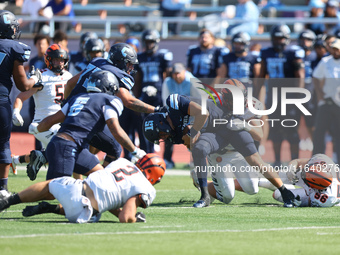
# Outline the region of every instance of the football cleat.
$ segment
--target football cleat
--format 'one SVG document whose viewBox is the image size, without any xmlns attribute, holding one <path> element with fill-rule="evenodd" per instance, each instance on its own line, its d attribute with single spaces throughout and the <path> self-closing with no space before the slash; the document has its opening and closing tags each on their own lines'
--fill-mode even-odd
<svg viewBox="0 0 340 255">
<path fill-rule="evenodd" d="M 13 193 L 6 191 L 8 190 L 2 189 L 4 190 L 0 190 L 0 199 L 2 199 L 10 197 L 12 194 Z"/>
<path fill-rule="evenodd" d="M 30 162 L 27 166 L 27 176 L 33 181 L 35 180 L 40 169 L 42 165 L 46 163 L 47 161 L 41 151 L 36 150 L 32 150 L 30 154 Z"/>
<path fill-rule="evenodd" d="M 17 169 L 16 168 L 17 164 L 14 163 L 14 155 L 11 155 L 12 163 L 10 163 L 10 171 L 15 175 L 17 175 Z"/>
<path fill-rule="evenodd" d="M 137 212 L 135 216 L 136 218 L 136 222 L 141 222 L 145 223 L 146 221 L 146 216 L 142 213 L 141 212 Z"/>
<path fill-rule="evenodd" d="M 0 212 L 10 207 L 9 200 L 8 200 L 11 195 L 11 193 L 6 190 L 1 190 L 0 193 Z"/>
<path fill-rule="evenodd" d="M 196 202 L 193 206 L 193 207 L 198 208 L 208 207 L 210 204 L 210 197 L 206 197 L 205 199 L 201 199 Z"/>
</svg>

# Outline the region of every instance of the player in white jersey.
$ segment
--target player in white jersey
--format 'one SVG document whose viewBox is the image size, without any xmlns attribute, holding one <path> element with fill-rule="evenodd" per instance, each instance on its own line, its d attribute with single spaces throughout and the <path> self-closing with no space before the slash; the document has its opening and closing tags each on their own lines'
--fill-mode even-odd
<svg viewBox="0 0 340 255">
<path fill-rule="evenodd" d="M 19 126 L 23 125 L 24 121 L 19 111 L 22 109 L 23 102 L 33 96 L 35 104 L 35 111 L 34 118 L 30 126 L 36 126 L 46 117 L 52 115 L 60 110 L 61 108 L 60 104 L 64 98 L 64 88 L 67 82 L 72 76 L 66 69 L 69 59 L 67 51 L 57 44 L 52 44 L 47 50 L 44 57 L 47 68 L 42 70 L 41 69 L 42 77 L 43 89 L 33 88 L 28 91 L 19 93 L 15 101 L 12 119 L 14 125 Z M 33 135 L 42 143 L 43 150 L 46 149 L 47 145 L 53 136 L 56 134 L 60 127 L 60 125 L 56 124 L 47 131 Z M 15 156 L 12 157 L 12 164 L 11 166 L 13 173 L 16 173 L 16 165 L 20 163 L 30 163 L 30 156 L 29 155 Z"/>
<path fill-rule="evenodd" d="M 335 164 L 329 157 L 323 154 L 314 154 L 311 159 L 305 158 L 292 160 L 289 164 L 289 169 L 294 169 L 294 171 L 287 172 L 287 179 L 290 183 L 300 187 L 291 191 L 296 195 L 300 196 L 301 202 L 300 207 L 326 207 L 339 206 L 340 198 L 339 165 Z M 312 165 L 314 168 L 319 167 L 322 172 L 329 172 L 331 177 L 326 182 L 324 178 L 318 178 L 315 176 L 309 176 L 307 173 Z M 273 194 L 273 196 L 276 200 L 282 202 L 281 194 L 276 189 Z"/>
<path fill-rule="evenodd" d="M 12 205 L 43 200 L 51 200 L 56 199 L 62 204 L 52 212 L 60 214 L 64 214 L 69 221 L 75 223 L 82 223 L 98 221 L 103 212 L 108 211 L 118 217 L 121 223 L 132 223 L 138 221 L 145 222 L 145 215 L 141 213 L 137 213 L 137 207 L 147 208 L 152 203 L 156 196 L 156 191 L 153 185 L 159 182 L 163 176 L 165 171 L 165 164 L 164 160 L 155 154 L 147 154 L 137 161 L 136 165 L 125 159 L 121 158 L 111 163 L 104 169 L 92 173 L 83 181 L 75 179 L 71 177 L 63 177 L 43 182 L 39 182 L 16 194 L 0 200 L 0 211 L 4 210 Z"/>
<path fill-rule="evenodd" d="M 250 195 L 256 194 L 259 189 L 258 185 L 259 179 L 259 173 L 247 163 L 243 156 L 230 145 L 229 145 L 217 153 L 210 154 L 208 157 L 208 161 L 211 167 L 210 166 L 212 181 L 208 181 L 208 187 L 209 193 L 212 198 L 216 198 L 222 202 L 227 204 L 231 202 L 235 194 L 235 190 L 243 191 Z M 246 104 L 244 114 L 241 119 L 235 116 L 231 120 L 227 125 L 228 128 L 235 131 L 242 130 L 247 130 L 252 136 L 255 141 L 260 141 L 263 135 L 262 128 L 263 123 L 260 120 L 261 116 L 256 115 L 249 110 L 248 104 Z M 263 104 L 260 101 L 253 97 L 252 102 L 254 110 L 264 110 Z M 227 100 L 229 105 L 232 105 L 232 98 L 229 97 L 230 93 L 225 94 L 226 90 L 222 89 L 222 97 L 225 103 Z M 195 169 L 192 169 L 191 174 L 195 186 L 199 188 Z"/>
</svg>

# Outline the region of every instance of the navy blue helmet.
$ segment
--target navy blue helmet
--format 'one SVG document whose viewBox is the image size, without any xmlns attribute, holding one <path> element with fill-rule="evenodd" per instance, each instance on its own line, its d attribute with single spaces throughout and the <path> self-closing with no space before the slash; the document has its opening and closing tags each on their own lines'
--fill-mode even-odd
<svg viewBox="0 0 340 255">
<path fill-rule="evenodd" d="M 286 25 L 276 25 L 274 26 L 273 26 L 270 33 L 272 44 L 275 50 L 279 51 L 283 51 L 286 46 L 290 43 L 290 32 L 291 34 L 290 28 Z M 278 40 L 277 42 L 277 38 L 284 38 L 284 40 L 279 42 Z"/>
<path fill-rule="evenodd" d="M 89 79 L 87 82 L 87 92 L 104 93 L 111 95 L 113 95 L 117 92 L 119 87 L 119 83 L 115 75 L 114 76 L 111 72 L 102 70 L 103 71 L 98 71 L 94 72 L 90 75 Z"/>
<path fill-rule="evenodd" d="M 249 51 L 249 47 L 251 38 L 249 34 L 246 32 L 239 32 L 233 35 L 231 40 L 232 46 L 232 51 L 235 53 L 243 53 L 244 51 L 248 52 Z M 234 43 L 241 43 L 245 45 L 241 48 L 238 48 L 234 46 Z"/>
<path fill-rule="evenodd" d="M 90 62 L 92 59 L 91 55 L 88 53 L 93 52 L 102 52 L 102 54 L 103 54 L 105 50 L 105 46 L 102 40 L 98 38 L 97 39 L 93 38 L 89 38 L 85 43 L 84 48 L 84 53 L 86 60 Z"/>
<path fill-rule="evenodd" d="M 145 30 L 142 34 L 141 39 L 143 48 L 145 49 L 146 53 L 150 54 L 155 53 L 158 49 L 159 44 L 160 40 L 160 35 L 158 31 L 156 30 Z"/>
<path fill-rule="evenodd" d="M 171 140 L 174 134 L 174 132 L 166 119 L 167 115 L 167 113 L 151 113 L 144 119 L 143 124 L 143 133 L 146 139 L 153 143 L 158 144 L 160 139 L 160 132 L 165 132 L 163 133 L 168 134 L 171 136 L 167 139 L 171 141 Z"/>
<path fill-rule="evenodd" d="M 21 34 L 21 32 L 19 29 L 19 23 L 15 16 L 12 12 L 5 10 L 0 10 L 0 38 L 9 39 L 19 39 Z"/>
<path fill-rule="evenodd" d="M 114 44 L 110 49 L 108 57 L 108 61 L 114 66 L 115 66 L 121 70 L 125 71 L 125 72 L 129 71 L 129 67 L 126 65 L 129 63 L 133 65 L 138 64 L 137 54 L 133 47 L 128 44 L 124 43 L 117 43 L 119 44 Z"/>
<path fill-rule="evenodd" d="M 98 35 L 96 33 L 92 32 L 86 32 L 81 35 L 79 45 L 79 47 L 83 52 L 85 43 L 88 39 L 97 39 L 98 37 Z"/>
<path fill-rule="evenodd" d="M 298 41 L 298 43 L 300 47 L 301 47 L 305 50 L 312 50 L 314 46 L 316 39 L 316 34 L 311 30 L 308 29 L 303 31 L 299 34 Z M 311 46 L 309 46 L 305 45 L 304 40 L 302 39 L 304 39 L 308 40 L 312 42 Z"/>
</svg>

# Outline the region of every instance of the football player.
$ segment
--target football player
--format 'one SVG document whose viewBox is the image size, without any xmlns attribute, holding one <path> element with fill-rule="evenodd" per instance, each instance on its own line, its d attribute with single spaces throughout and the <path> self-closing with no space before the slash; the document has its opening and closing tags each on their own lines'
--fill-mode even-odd
<svg viewBox="0 0 340 255">
<path fill-rule="evenodd" d="M 219 81 L 226 78 L 234 78 L 239 80 L 247 87 L 252 87 L 254 82 L 250 79 L 256 78 L 259 76 L 260 68 L 261 67 L 260 62 L 261 61 L 260 57 L 253 54 L 249 51 L 250 42 L 251 38 L 248 33 L 244 32 L 240 32 L 233 35 L 231 40 L 232 50 L 229 54 L 224 55 L 222 58 L 223 61 L 220 67 L 217 71 L 216 81 L 215 84 L 218 84 Z"/>
<path fill-rule="evenodd" d="M 19 29 L 19 24 L 14 14 L 6 10 L 0 10 L 0 124 L 0 174 L 0 196 L 5 196 L 9 195 L 7 188 L 8 180 L 8 176 L 10 167 L 11 159 L 10 143 L 9 141 L 12 127 L 12 123 L 11 119 L 12 115 L 12 106 L 9 95 L 13 86 L 12 77 L 17 88 L 21 91 L 26 91 L 32 88 L 36 83 L 38 87 L 40 87 L 41 75 L 40 71 L 37 69 L 32 70 L 29 80 L 26 75 L 23 63 L 28 61 L 31 53 L 31 48 L 27 45 L 14 40 L 19 38 L 21 33 Z"/>
<path fill-rule="evenodd" d="M 33 88 L 28 91 L 20 93 L 15 100 L 12 118 L 13 124 L 17 126 L 23 126 L 24 121 L 19 111 L 22 109 L 23 102 L 33 96 L 35 107 L 34 119 L 30 125 L 35 126 L 46 117 L 52 115 L 61 109 L 60 105 L 64 97 L 64 88 L 67 81 L 73 76 L 66 70 L 69 59 L 67 51 L 57 44 L 53 44 L 45 51 L 44 58 L 47 68 L 41 70 L 42 74 L 42 82 L 44 86 L 44 89 Z M 33 163 L 37 157 L 41 159 L 41 164 L 46 162 L 42 152 L 34 150 L 31 155 L 12 156 L 12 166 L 13 172 L 16 172 L 16 165 L 20 163 L 29 163 L 31 159 Z M 37 134 L 34 135 L 42 144 L 43 151 L 45 150 L 52 137 L 56 134 L 60 127 L 60 124 L 54 124 L 48 131 Z M 28 166 L 28 168 L 36 166 L 32 164 L 32 166 Z"/>
<path fill-rule="evenodd" d="M 222 62 L 222 56 L 230 52 L 228 48 L 222 48 L 214 46 L 214 42 L 215 38 L 212 32 L 206 29 L 202 29 L 199 34 L 199 45 L 194 45 L 189 47 L 187 54 L 187 68 L 195 77 L 199 78 L 215 78 L 217 74 L 216 71 L 220 66 Z"/>
<path fill-rule="evenodd" d="M 104 70 L 111 72 L 117 79 L 119 83 L 118 91 L 116 94 L 122 101 L 124 106 L 138 112 L 145 112 L 150 113 L 155 111 L 155 107 L 147 104 L 134 97 L 130 92 L 134 85 L 134 78 L 130 75 L 134 70 L 134 65 L 138 63 L 137 55 L 133 48 L 127 44 L 123 43 L 119 43 L 112 46 L 110 50 L 108 59 L 98 58 L 94 59 L 86 68 L 86 69 L 69 80 L 65 88 L 65 98 L 68 100 L 75 95 L 86 92 L 87 80 L 93 71 Z M 107 127 L 105 129 L 95 134 L 89 144 L 95 148 L 104 152 L 107 154 L 104 160 L 104 167 L 112 161 L 120 157 L 121 151 L 121 145 L 116 141 Z"/>
<path fill-rule="evenodd" d="M 136 84 L 134 88 L 134 94 L 142 101 L 153 106 L 162 105 L 162 85 L 164 80 L 170 73 L 171 62 L 173 59 L 173 53 L 164 48 L 159 50 L 160 36 L 157 30 L 145 30 L 142 34 L 141 39 L 143 51 L 138 54 L 139 65 L 135 67 L 137 71 L 136 76 Z M 142 122 L 145 117 L 145 114 L 141 114 L 135 118 L 137 118 L 137 129 L 140 141 L 140 147 L 148 153 L 154 152 L 154 144 L 150 143 L 143 135 L 141 127 Z"/>
<path fill-rule="evenodd" d="M 70 54 L 70 61 L 69 70 L 72 75 L 76 75 L 77 74 L 86 68 L 87 64 L 85 56 L 84 49 L 85 42 L 89 39 L 98 39 L 98 35 L 96 33 L 92 32 L 86 32 L 81 35 L 79 43 L 79 50 L 77 51 L 71 51 Z"/>
<path fill-rule="evenodd" d="M 272 27 L 270 34 L 272 46 L 261 50 L 261 61 L 260 78 L 269 77 L 266 87 L 266 108 L 270 109 L 273 103 L 273 88 L 278 88 L 278 106 L 274 113 L 270 114 L 268 117 L 272 119 L 282 120 L 281 111 L 281 88 L 289 86 L 292 87 L 304 87 L 304 82 L 305 72 L 303 59 L 305 55 L 304 50 L 297 46 L 287 47 L 290 42 L 290 28 L 286 25 L 276 25 Z M 273 142 L 275 157 L 275 165 L 281 165 L 281 146 L 284 138 L 290 143 L 291 158 L 297 158 L 299 150 L 299 136 L 297 131 L 297 127 L 291 127 L 287 128 L 277 124 L 272 126 L 269 131 L 269 137 Z M 288 105 L 287 110 L 286 119 L 292 119 L 299 123 L 300 117 L 300 113 L 298 109 L 295 105 Z M 256 88 L 254 95 L 257 98 L 264 83 L 259 79 Z M 299 98 L 300 95 L 296 93 L 289 93 L 289 99 Z M 286 79 L 288 78 L 296 78 L 294 79 Z"/>
<path fill-rule="evenodd" d="M 118 90 L 119 83 L 116 77 L 110 71 L 98 70 L 90 75 L 87 81 L 87 93 L 78 95 L 73 97 L 56 113 L 44 119 L 37 125 L 30 125 L 30 132 L 36 134 L 46 131 L 52 127 L 55 123 L 62 123 L 61 127 L 58 132 L 50 141 L 46 149 L 46 155 L 49 165 L 46 180 L 64 176 L 71 176 L 73 171 L 79 174 L 87 175 L 94 171 L 102 168 L 97 157 L 89 152 L 88 147 L 88 143 L 96 133 L 102 131 L 106 124 L 112 135 L 121 145 L 134 154 L 135 158 L 138 159 L 145 155 L 145 152 L 136 147 L 121 127 L 118 120 L 119 116 L 123 109 L 123 105 L 120 99 L 114 95 Z M 59 153 L 60 157 L 55 156 Z"/>
<path fill-rule="evenodd" d="M 102 40 L 100 39 L 91 38 L 87 40 L 84 45 L 84 53 L 86 61 L 86 65 L 90 62 L 95 58 L 100 57 L 102 58 L 104 55 L 105 50 L 105 46 Z"/>
<path fill-rule="evenodd" d="M 277 174 L 272 171 L 269 165 L 264 162 L 257 151 L 253 139 L 247 130 L 248 125 L 234 125 L 230 128 L 220 125 L 215 126 L 214 121 L 217 119 L 224 119 L 226 116 L 224 110 L 216 106 L 211 101 L 207 101 L 207 115 L 202 115 L 201 110 L 201 106 L 193 100 L 183 96 L 173 94 L 168 97 L 166 101 L 167 105 L 167 112 L 163 113 L 150 114 L 145 119 L 143 124 L 144 134 L 149 141 L 158 143 L 160 139 L 167 140 L 175 144 L 183 144 L 191 149 L 195 168 L 197 171 L 199 184 L 201 191 L 201 197 L 193 206 L 199 208 L 209 206 L 210 202 L 207 180 L 207 167 L 206 160 L 207 156 L 220 150 L 230 144 L 238 151 L 239 151 L 246 160 L 252 166 L 257 166 L 259 171 L 263 172 L 264 168 L 269 171 L 263 174 L 274 185 L 281 190 L 287 206 L 292 208 L 294 198 L 293 194 L 288 190 L 284 186 Z M 223 103 L 229 106 L 230 99 Z M 242 85 L 243 92 L 246 93 L 243 83 Z M 235 86 L 241 86 L 238 82 Z M 235 119 L 235 123 L 241 121 Z"/>
<path fill-rule="evenodd" d="M 340 183 L 339 170 L 339 165 L 335 164 L 329 157 L 323 154 L 316 154 L 309 158 L 303 158 L 292 160 L 289 164 L 289 168 L 293 170 L 287 173 L 287 178 L 291 184 L 301 187 L 291 191 L 297 196 L 300 196 L 301 202 L 301 207 L 305 207 L 309 206 L 314 207 L 331 207 L 340 203 L 339 192 Z M 308 174 L 308 172 L 312 172 L 311 167 L 314 169 L 319 169 L 321 174 L 325 177 L 318 177 Z M 278 201 L 282 202 L 282 198 L 278 191 L 274 191 L 273 196 Z"/>
<path fill-rule="evenodd" d="M 207 158 L 210 165 L 213 167 L 214 171 L 211 171 L 212 182 L 208 180 L 208 190 L 211 197 L 216 198 L 220 201 L 227 204 L 231 202 L 235 194 L 235 189 L 239 191 L 243 191 L 248 194 L 251 195 L 258 193 L 259 188 L 258 184 L 259 176 L 257 171 L 252 169 L 243 156 L 232 146 L 229 145 L 215 153 L 209 154 Z M 260 141 L 263 136 L 263 133 L 260 120 L 261 116 L 253 114 L 249 109 L 247 104 L 245 107 L 245 112 L 243 118 L 253 126 L 247 126 L 247 130 L 251 135 L 255 141 Z M 254 108 L 257 110 L 263 110 L 264 107 L 260 101 L 253 97 L 252 103 Z M 197 176 L 195 169 L 191 170 L 191 175 L 194 185 L 199 188 Z M 231 101 L 230 94 L 225 94 L 226 90 L 222 90 L 222 98 L 226 101 Z M 238 127 L 236 126 L 226 126 L 235 129 Z M 244 128 L 240 126 L 239 128 Z"/>
<path fill-rule="evenodd" d="M 146 222 L 145 214 L 136 212 L 138 207 L 146 208 L 151 205 L 156 195 L 156 190 L 152 185 L 159 183 L 165 172 L 165 164 L 163 160 L 155 154 L 147 154 L 137 161 L 136 165 L 125 159 L 121 158 L 107 166 L 106 168 L 95 172 L 91 174 L 83 181 L 74 179 L 70 177 L 64 177 L 37 183 L 18 193 L 5 198 L 0 198 L 0 211 L 16 204 L 57 199 L 62 205 L 51 205 L 46 202 L 39 203 L 39 206 L 27 206 L 23 212 L 23 216 L 31 216 L 42 213 L 54 213 L 64 215 L 72 223 L 98 222 L 103 212 L 108 211 L 117 217 L 121 223 Z"/>
</svg>

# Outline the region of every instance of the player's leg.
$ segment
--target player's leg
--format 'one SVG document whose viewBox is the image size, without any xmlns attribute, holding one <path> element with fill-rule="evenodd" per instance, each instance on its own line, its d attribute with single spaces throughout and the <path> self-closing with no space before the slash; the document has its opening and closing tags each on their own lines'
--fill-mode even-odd
<svg viewBox="0 0 340 255">
<path fill-rule="evenodd" d="M 0 211 L 1 211 L 13 205 L 21 203 L 34 202 L 42 200 L 53 200 L 54 196 L 49 192 L 48 185 L 50 181 L 43 181 L 45 182 L 40 182 L 32 185 L 27 188 L 24 190 L 16 194 L 13 194 L 8 197 L 2 198 L 0 198 Z"/>
<path fill-rule="evenodd" d="M 199 184 L 201 191 L 201 196 L 199 200 L 194 205 L 194 207 L 202 207 L 209 206 L 210 202 L 210 198 L 208 190 L 207 175 L 207 165 L 206 160 L 207 156 L 218 150 L 220 148 L 216 138 L 216 134 L 210 133 L 203 133 L 199 138 L 195 144 L 191 145 L 191 149 L 194 163 L 198 178 Z"/>
<path fill-rule="evenodd" d="M 0 197 L 4 195 L 4 196 L 8 196 L 8 177 L 10 169 L 11 157 L 10 145 L 9 141 L 12 127 L 12 111 L 11 104 L 9 99 L 2 99 L 0 102 L 0 159 Z"/>
<path fill-rule="evenodd" d="M 232 165 L 234 166 L 236 170 L 234 173 L 236 179 L 234 180 L 235 184 L 235 189 L 239 191 L 243 191 L 249 195 L 253 195 L 258 193 L 259 189 L 258 182 L 259 176 L 258 172 L 254 169 L 250 167 L 250 166 L 240 153 L 236 152 L 231 152 L 233 153 L 229 153 L 234 156 L 233 157 L 231 161 Z"/>
<path fill-rule="evenodd" d="M 96 133 L 93 137 L 90 142 L 90 145 L 106 153 L 107 154 L 104 160 L 103 166 L 105 167 L 106 166 L 113 161 L 119 158 L 121 154 L 122 150 L 122 146 L 118 143 L 109 130 L 107 126 L 105 126 L 104 130 L 101 132 Z"/>
<path fill-rule="evenodd" d="M 46 156 L 49 162 L 49 165 L 46 177 L 47 181 L 48 180 L 60 177 L 68 176 L 72 176 L 75 165 L 76 160 L 79 154 L 79 149 L 76 143 L 72 141 L 67 140 L 58 136 L 54 136 L 48 145 L 46 152 Z"/>
<path fill-rule="evenodd" d="M 82 195 L 83 187 L 83 182 L 80 180 L 76 180 L 71 177 L 65 177 L 61 178 L 53 179 L 49 185 L 49 190 L 60 203 L 65 212 L 65 216 L 70 222 L 77 223 L 84 223 L 90 220 L 92 215 L 93 211 L 90 200 L 86 197 Z"/>
</svg>

